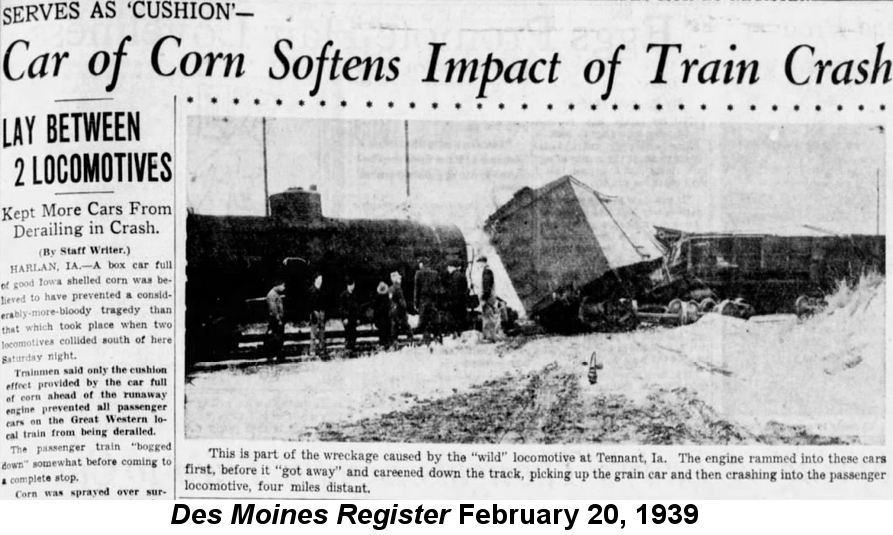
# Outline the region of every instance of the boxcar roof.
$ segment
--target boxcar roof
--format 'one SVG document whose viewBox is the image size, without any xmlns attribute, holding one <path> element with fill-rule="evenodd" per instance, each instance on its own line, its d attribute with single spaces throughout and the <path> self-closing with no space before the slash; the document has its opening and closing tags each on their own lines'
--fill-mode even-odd
<svg viewBox="0 0 893 535">
<path fill-rule="evenodd" d="M 557 188 L 569 186 L 572 190 L 593 234 L 612 269 L 636 263 L 660 258 L 665 252 L 657 238 L 655 228 L 645 222 L 624 202 L 618 197 L 601 193 L 570 175 L 566 175 L 535 190 L 528 187 L 520 189 L 511 200 L 502 206 L 488 218 L 485 227 L 490 227 L 497 221 L 505 219 L 514 213 L 544 199 L 548 199 L 548 194 Z"/>
</svg>

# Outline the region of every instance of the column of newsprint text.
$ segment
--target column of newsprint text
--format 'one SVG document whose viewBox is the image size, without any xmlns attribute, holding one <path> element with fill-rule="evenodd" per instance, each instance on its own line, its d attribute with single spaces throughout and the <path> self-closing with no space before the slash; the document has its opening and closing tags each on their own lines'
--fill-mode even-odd
<svg viewBox="0 0 893 535">
<path fill-rule="evenodd" d="M 0 382 L 2 391 L 0 495 L 5 498 L 171 497 L 173 476 L 173 405 L 175 269 L 175 214 L 173 163 L 173 105 L 146 110 L 112 99 L 55 99 L 26 99 L 21 107 L 2 107 L 2 149 L 0 167 Z"/>
</svg>

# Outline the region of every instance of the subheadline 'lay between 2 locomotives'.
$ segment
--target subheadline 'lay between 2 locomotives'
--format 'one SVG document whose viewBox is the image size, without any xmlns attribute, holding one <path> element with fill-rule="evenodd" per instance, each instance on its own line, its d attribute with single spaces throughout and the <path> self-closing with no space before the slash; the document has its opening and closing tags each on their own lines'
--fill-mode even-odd
<svg viewBox="0 0 893 535">
<path fill-rule="evenodd" d="M 252 306 L 252 300 L 264 296 L 277 281 L 286 282 L 286 315 L 291 322 L 306 319 L 309 312 L 302 302 L 315 274 L 322 274 L 324 301 L 334 308 L 347 277 L 355 279 L 358 302 L 372 303 L 378 283 L 388 280 L 389 273 L 396 271 L 403 275 L 403 288 L 408 300 L 413 294 L 413 273 L 420 257 L 427 258 L 431 266 L 440 269 L 448 263 L 463 264 L 467 256 L 466 243 L 459 229 L 453 226 L 432 226 L 409 220 L 334 219 L 323 216 L 319 193 L 312 187 L 309 191 L 297 188 L 270 196 L 270 216 L 216 216 L 189 214 L 187 222 L 187 356 L 191 362 L 234 348 L 241 338 L 240 326 L 266 320 L 262 301 Z"/>
</svg>

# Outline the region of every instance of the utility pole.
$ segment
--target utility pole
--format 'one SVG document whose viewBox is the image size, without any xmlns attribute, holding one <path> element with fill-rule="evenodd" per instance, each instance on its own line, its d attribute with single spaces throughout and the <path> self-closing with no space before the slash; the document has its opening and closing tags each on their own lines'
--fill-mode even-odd
<svg viewBox="0 0 893 535">
<path fill-rule="evenodd" d="M 262 117 L 262 132 L 263 154 L 263 168 L 264 186 L 265 208 L 265 214 L 268 218 L 270 215 L 270 208 L 268 184 L 267 146 L 266 137 L 266 118 Z"/>
<path fill-rule="evenodd" d="M 409 144 L 409 139 L 408 120 L 404 120 L 405 146 L 405 153 L 406 187 L 406 192 L 407 201 L 408 203 L 411 195 L 410 178 L 410 167 Z"/>
</svg>

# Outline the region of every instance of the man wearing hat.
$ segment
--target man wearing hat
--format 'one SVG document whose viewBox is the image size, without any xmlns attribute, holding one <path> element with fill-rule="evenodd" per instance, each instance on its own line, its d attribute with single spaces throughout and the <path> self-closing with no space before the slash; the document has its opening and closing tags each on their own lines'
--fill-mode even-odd
<svg viewBox="0 0 893 535">
<path fill-rule="evenodd" d="M 391 319 L 391 300 L 389 287 L 384 281 L 380 281 L 375 292 L 377 293 L 374 303 L 374 321 L 378 334 L 380 346 L 385 349 L 389 348 L 391 344 L 391 334 L 392 330 Z"/>
<path fill-rule="evenodd" d="M 268 358 L 276 360 L 282 359 L 282 350 L 284 343 L 284 315 L 283 298 L 286 286 L 283 281 L 277 280 L 274 286 L 267 294 L 266 299 L 269 317 L 268 329 L 264 343 L 264 349 Z"/>
<path fill-rule="evenodd" d="M 468 286 L 468 280 L 465 273 L 461 268 L 460 262 L 451 262 L 447 267 L 447 309 L 449 314 L 450 322 L 449 330 L 454 336 L 458 337 L 466 327 L 469 291 Z"/>
<path fill-rule="evenodd" d="M 341 317 L 344 328 L 345 338 L 345 348 L 351 355 L 356 351 L 357 332 L 357 328 L 360 312 L 360 306 L 355 293 L 356 283 L 352 277 L 346 278 L 346 286 L 340 297 L 340 301 Z"/>
<path fill-rule="evenodd" d="M 389 293 L 391 298 L 390 317 L 391 321 L 391 342 L 397 342 L 400 334 L 405 334 L 409 336 L 411 342 L 412 332 L 408 320 L 407 306 L 404 294 L 402 288 L 402 276 L 398 271 L 394 271 L 390 275 L 392 283 L 389 289 Z"/>
<path fill-rule="evenodd" d="M 314 277 L 313 283 L 308 291 L 308 303 L 310 311 L 311 347 L 311 353 L 323 359 L 327 356 L 325 337 L 325 317 L 326 307 L 324 295 L 322 290 L 323 278 L 322 273 L 317 272 Z"/>
</svg>

